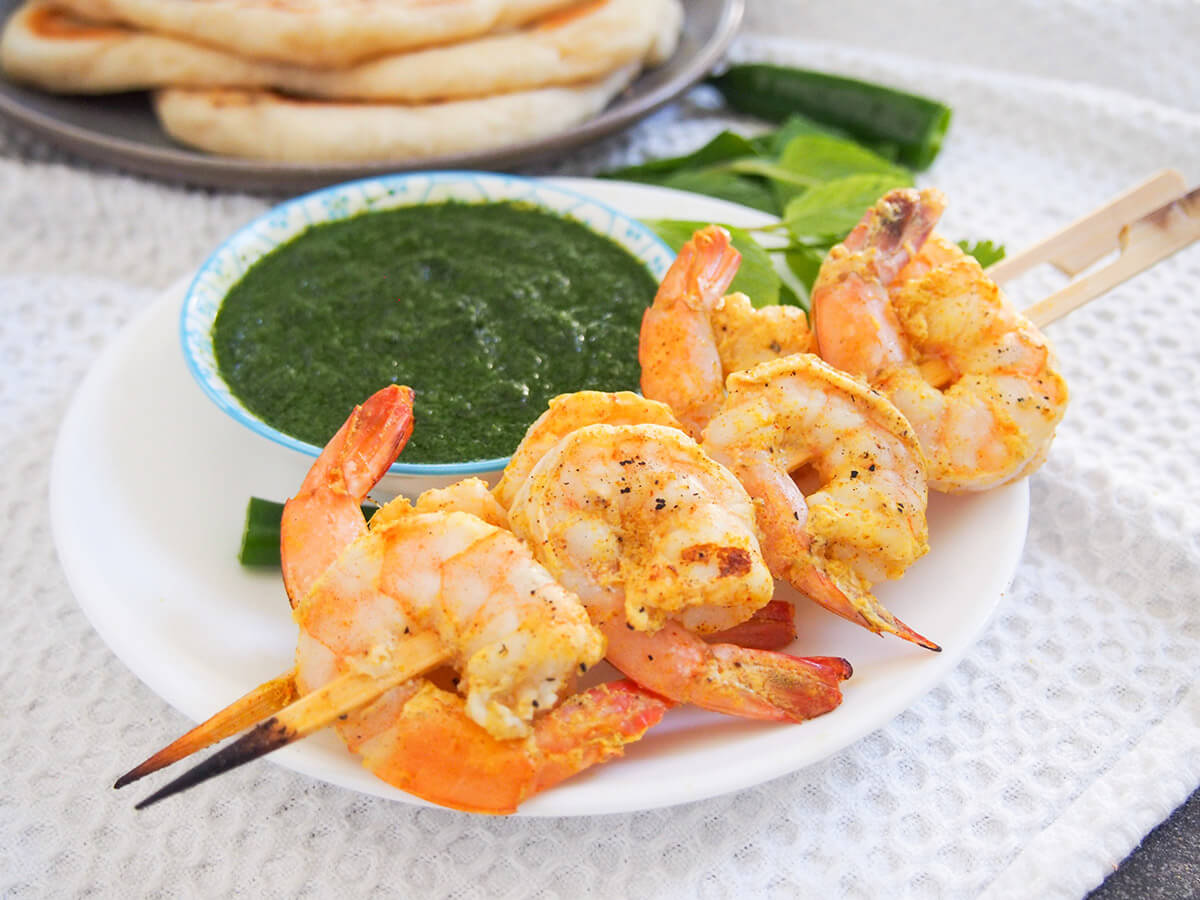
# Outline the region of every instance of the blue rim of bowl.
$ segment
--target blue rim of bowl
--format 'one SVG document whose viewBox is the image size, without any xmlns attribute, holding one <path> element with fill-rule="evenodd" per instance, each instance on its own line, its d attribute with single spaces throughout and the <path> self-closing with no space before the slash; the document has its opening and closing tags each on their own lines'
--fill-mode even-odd
<svg viewBox="0 0 1200 900">
<path fill-rule="evenodd" d="M 218 373 L 211 347 L 211 329 L 224 296 L 265 252 L 241 259 L 242 265 L 217 298 L 201 335 L 188 323 L 193 314 L 206 317 L 195 312 L 206 279 L 218 277 L 213 272 L 263 228 L 297 208 L 324 197 L 330 197 L 370 185 L 385 186 L 381 199 L 395 195 L 386 188 L 403 182 L 428 181 L 427 197 L 436 185 L 479 181 L 527 186 L 529 196 L 505 198 L 514 202 L 526 202 L 591 228 L 591 224 L 570 214 L 572 209 L 588 205 L 603 211 L 625 228 L 627 234 L 636 236 L 664 255 L 660 265 L 638 253 L 613 234 L 597 233 L 617 242 L 645 265 L 659 281 L 676 254 L 657 234 L 636 219 L 587 194 L 549 184 L 545 179 L 473 170 L 442 170 L 371 176 L 321 188 L 278 204 L 243 226 L 221 243 L 199 268 L 188 287 L 181 310 L 179 325 L 180 342 L 187 368 L 201 389 L 221 410 L 262 437 L 314 458 L 324 449 L 277 430 L 241 405 Z M 392 475 L 463 476 L 504 469 L 512 456 L 455 463 L 416 463 L 394 462 L 387 472 Z M 545 191 L 576 203 L 569 209 L 548 208 L 535 194 Z M 203 367 L 197 359 L 194 340 L 206 342 L 213 360 L 211 368 Z M 285 238 L 289 241 L 309 226 L 349 217 L 332 216 L 309 220 Z M 362 212 L 422 205 L 424 198 L 412 203 L 367 206 Z M 267 254 L 282 244 L 282 240 L 269 246 Z"/>
</svg>

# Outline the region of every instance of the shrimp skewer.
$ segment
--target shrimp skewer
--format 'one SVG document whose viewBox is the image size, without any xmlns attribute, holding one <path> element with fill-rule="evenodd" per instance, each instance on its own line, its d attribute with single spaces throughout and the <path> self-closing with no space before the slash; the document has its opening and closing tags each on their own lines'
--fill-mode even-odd
<svg viewBox="0 0 1200 900">
<path fill-rule="evenodd" d="M 890 192 L 871 208 L 843 243 L 830 251 L 811 294 L 820 355 L 834 366 L 867 379 L 901 410 L 915 429 L 928 462 L 930 488 L 948 492 L 984 490 L 1026 476 L 1043 462 L 1069 397 L 1052 348 L 1035 326 L 1016 310 L 976 261 L 950 242 L 931 234 L 945 204 L 939 191 L 905 189 Z"/>
<path fill-rule="evenodd" d="M 811 333 L 751 319 L 734 295 L 721 301 L 698 274 L 717 270 L 731 278 L 738 261 L 724 230 L 712 225 L 697 232 L 681 253 L 643 320 L 642 345 L 657 349 L 676 339 L 689 347 L 682 364 L 669 364 L 662 353 L 642 353 L 643 386 L 657 390 L 660 400 L 689 409 L 705 450 L 735 473 L 756 500 L 765 556 L 772 572 L 835 613 L 877 632 L 888 631 L 933 650 L 939 647 L 891 615 L 870 593 L 870 583 L 884 577 L 897 577 L 926 550 L 924 465 L 910 426 L 887 400 L 825 366 L 813 366 Z M 865 428 L 871 464 L 845 469 L 861 479 L 851 492 L 836 482 L 841 477 L 831 436 L 848 439 L 847 447 L 865 443 L 851 432 L 857 427 Z M 819 514 L 812 516 L 802 490 L 791 477 L 805 472 L 834 487 L 813 496 Z M 711 365 L 693 372 L 687 360 L 723 358 L 727 379 L 714 379 Z M 900 249 L 885 261 L 900 267 L 906 262 Z M 878 497 L 867 500 L 868 484 L 882 488 Z M 704 398 L 703 415 L 696 413 L 695 395 Z M 722 324 L 718 315 L 727 307 L 732 317 Z M 909 238 L 906 234 L 894 236 L 900 246 Z M 887 550 L 865 551 L 874 542 Z M 897 493 L 892 507 L 883 497 Z"/>
<path fill-rule="evenodd" d="M 320 707 L 308 726 L 294 728 L 288 709 L 256 730 L 268 750 L 280 744 L 263 733 L 311 730 L 333 714 L 339 731 L 373 773 L 417 795 L 456 808 L 493 813 L 511 812 L 522 799 L 588 766 L 615 756 L 662 717 L 670 703 L 629 682 L 601 685 L 551 710 L 577 673 L 602 658 L 604 642 L 576 598 L 556 583 L 513 535 L 464 512 L 420 512 L 401 499 L 380 509 L 365 532 L 353 489 L 346 491 L 345 459 L 371 458 L 378 478 L 387 469 L 387 453 L 360 453 L 357 444 L 376 446 L 382 437 L 369 427 L 356 428 L 355 417 L 402 427 L 403 416 L 373 417 L 370 402 L 360 409 L 317 463 L 292 511 L 301 525 L 282 546 L 286 568 L 299 575 L 291 582 L 300 632 L 295 683 L 303 699 Z M 401 670 L 417 649 L 427 653 L 421 668 L 450 660 L 459 671 L 459 696 Z M 320 703 L 320 696 L 355 681 L 362 690 L 353 700 Z M 225 759 L 201 769 L 204 777 L 243 761 L 232 745 Z M 350 536 L 349 543 L 330 549 L 328 535 Z M 437 767 L 428 765 L 431 746 L 442 748 Z M 179 779 L 181 788 L 195 781 L 190 772 Z M 334 557 L 322 572 L 318 562 Z"/>
<path fill-rule="evenodd" d="M 285 504 L 281 525 L 282 575 L 293 607 L 301 601 L 321 572 L 335 561 L 340 549 L 368 530 L 360 508 L 412 432 L 412 395 L 408 388 L 395 387 L 372 395 L 329 442 L 323 454 L 324 464 L 311 469 L 297 494 Z M 531 426 L 496 487 L 491 492 L 482 480 L 473 477 L 421 494 L 414 507 L 417 512 L 453 511 L 468 512 L 499 528 L 509 528 L 503 501 L 507 503 L 544 452 L 581 421 L 626 422 L 656 422 L 681 428 L 668 407 L 628 392 L 610 393 L 584 391 L 553 399 L 547 411 Z M 113 787 L 121 787 L 240 732 L 283 708 L 298 697 L 294 669 L 254 689 L 119 778 Z M 788 603 L 773 601 L 736 629 L 736 642 L 762 649 L 775 649 L 788 644 L 796 637 Z"/>
<path fill-rule="evenodd" d="M 623 747 L 659 720 L 671 704 L 627 681 L 598 686 L 551 710 L 560 694 L 570 688 L 574 676 L 602 658 L 604 644 L 575 597 L 552 579 L 512 534 L 463 511 L 422 512 L 448 499 L 442 493 L 423 498 L 415 509 L 401 498 L 375 514 L 369 532 L 346 548 L 310 589 L 295 615 L 302 629 L 297 654 L 297 682 L 302 691 L 317 688 L 339 666 L 371 656 L 384 630 L 396 635 L 435 629 L 447 643 L 458 640 L 458 695 L 429 682 L 405 684 L 337 724 L 339 732 L 368 769 L 391 784 L 443 805 L 480 812 L 510 812 L 524 799 L 582 769 L 621 754 Z"/>
<path fill-rule="evenodd" d="M 753 505 L 740 483 L 677 428 L 653 424 L 619 425 L 594 424 L 571 430 L 539 460 L 516 492 L 509 513 L 510 524 L 561 583 L 576 592 L 608 639 L 607 660 L 640 684 L 671 699 L 730 714 L 781 721 L 801 721 L 832 710 L 841 701 L 840 682 L 852 674 L 849 664 L 838 658 L 802 658 L 727 644 L 709 644 L 700 636 L 737 626 L 770 600 L 774 586 L 758 547 Z"/>
<path fill-rule="evenodd" d="M 704 447 L 712 457 L 729 468 L 759 503 L 757 520 L 763 534 L 763 551 L 772 572 L 829 610 L 876 632 L 886 631 L 930 649 L 941 649 L 888 612 L 869 590 L 874 580 L 898 577 L 927 550 L 925 465 L 915 434 L 903 416 L 884 397 L 811 355 L 801 354 L 763 363 L 728 379 L 729 396 L 705 432 Z M 796 479 L 806 482 L 808 496 Z"/>
</svg>

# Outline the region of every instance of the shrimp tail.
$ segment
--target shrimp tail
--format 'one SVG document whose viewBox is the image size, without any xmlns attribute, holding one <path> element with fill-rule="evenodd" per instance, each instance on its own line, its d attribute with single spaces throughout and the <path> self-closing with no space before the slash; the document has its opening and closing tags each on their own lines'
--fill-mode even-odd
<svg viewBox="0 0 1200 900">
<path fill-rule="evenodd" d="M 891 283 L 899 272 L 920 250 L 932 232 L 945 209 L 945 197 L 940 191 L 930 188 L 919 191 L 910 188 L 893 190 L 885 195 L 865 213 L 860 221 L 843 242 L 843 246 L 852 253 L 874 247 L 873 264 L 880 281 L 886 285 Z"/>
<path fill-rule="evenodd" d="M 332 564 L 343 548 L 355 540 L 366 528 L 360 505 L 405 446 L 413 430 L 413 389 L 394 384 L 380 390 L 356 407 L 313 464 L 296 495 L 286 502 L 281 519 L 281 557 L 284 586 L 294 609 L 322 572 Z"/>
<path fill-rule="evenodd" d="M 678 702 L 687 702 L 715 712 L 762 720 L 800 722 L 828 712 L 841 703 L 840 682 L 852 674 L 852 667 L 844 660 L 829 657 L 803 658 L 782 653 L 727 644 L 708 644 L 673 621 L 654 633 L 636 631 L 621 621 L 611 621 L 603 627 L 609 639 L 607 660 L 623 673 L 645 687 Z"/>
<path fill-rule="evenodd" d="M 846 659 L 834 657 L 799 657 L 783 653 L 745 648 L 730 644 L 713 645 L 709 668 L 711 680 L 705 682 L 705 707 L 716 710 L 715 703 L 728 699 L 734 704 L 729 708 L 717 710 L 747 717 L 790 722 L 801 722 L 831 712 L 842 700 L 840 683 L 852 675 L 854 669 Z"/>
<path fill-rule="evenodd" d="M 598 686 L 570 697 L 537 724 L 534 736 L 540 759 L 534 791 L 544 790 L 587 768 L 623 754 L 625 745 L 640 739 L 649 728 L 653 727 L 674 704 L 627 678 Z"/>
<path fill-rule="evenodd" d="M 642 737 L 668 710 L 672 703 L 626 680 L 600 685 L 572 697 L 539 719 L 529 739 L 498 741 L 467 717 L 462 698 L 427 683 L 420 687 L 388 730 L 359 745 L 365 766 L 384 781 L 429 801 L 463 811 L 493 814 L 510 814 L 527 798 L 585 769 L 622 754 L 625 745 Z"/>
<path fill-rule="evenodd" d="M 709 643 L 724 643 L 762 650 L 778 650 L 789 645 L 797 637 L 792 603 L 782 600 L 772 600 L 754 612 L 750 618 L 740 624 L 705 637 Z"/>
<path fill-rule="evenodd" d="M 713 224 L 697 232 L 682 248 L 662 281 L 652 304 L 644 314 L 640 331 L 638 356 L 641 367 L 641 391 L 644 396 L 667 404 L 692 436 L 697 437 L 720 404 L 723 394 L 723 371 L 709 316 L 720 303 L 737 272 L 742 256 L 732 246 L 729 232 Z"/>
<path fill-rule="evenodd" d="M 935 652 L 941 652 L 941 646 L 912 629 L 883 606 L 869 590 L 857 590 L 854 585 L 836 582 L 828 573 L 809 567 L 791 582 L 800 590 L 824 608 L 877 634 L 886 632 Z"/>
<path fill-rule="evenodd" d="M 819 354 L 828 362 L 844 371 L 866 376 L 872 383 L 906 359 L 909 351 L 886 288 L 920 251 L 940 217 L 945 205 L 943 195 L 935 189 L 899 189 L 889 192 L 870 208 L 843 242 L 830 250 L 812 290 L 812 312 Z"/>
<path fill-rule="evenodd" d="M 699 230 L 681 249 L 660 285 L 658 297 L 686 303 L 693 308 L 709 308 L 722 297 L 736 274 L 741 258 L 740 254 L 732 246 L 729 232 L 716 225 Z"/>
</svg>

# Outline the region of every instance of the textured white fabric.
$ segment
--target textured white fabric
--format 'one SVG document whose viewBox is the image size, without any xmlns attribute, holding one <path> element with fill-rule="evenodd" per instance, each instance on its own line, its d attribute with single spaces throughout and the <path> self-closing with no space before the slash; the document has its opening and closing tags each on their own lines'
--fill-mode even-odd
<svg viewBox="0 0 1200 900">
<path fill-rule="evenodd" d="M 1147 831 L 1200 784 L 1200 690 L 1195 687 L 1200 639 L 1200 512 L 1196 449 L 1200 442 L 1200 247 L 1191 248 L 1051 328 L 1072 390 L 1072 403 L 1048 462 L 1032 479 L 1032 526 L 1016 580 L 981 639 L 949 677 L 895 720 L 822 763 L 739 794 L 638 814 L 552 820 L 482 818 L 365 798 L 260 762 L 140 814 L 131 809 L 135 796 L 108 788 L 117 773 L 189 724 L 136 679 L 89 627 L 56 565 L 46 512 L 49 451 L 74 386 L 107 341 L 163 287 L 196 265 L 227 233 L 265 207 L 267 199 L 169 187 L 82 164 L 8 129 L 0 129 L 0 512 L 7 526 L 0 547 L 4 649 L 0 654 L 0 894 L 6 897 L 80 896 L 731 897 L 1079 897 L 1102 880 Z M 1197 15 L 1190 2 L 966 4 L 933 27 L 923 4 L 808 4 L 752 0 L 748 23 L 792 39 L 741 38 L 731 56 L 799 64 L 886 80 L 943 98 L 957 111 L 945 152 L 923 181 L 943 188 L 951 201 L 944 228 L 953 237 L 993 237 L 1015 248 L 1038 238 L 1160 167 L 1173 166 L 1200 182 L 1200 67 L 1193 55 Z M 629 132 L 563 160 L 554 171 L 573 174 L 691 148 L 730 121 L 712 112 L 710 92 L 699 90 Z M 1042 273 L 1018 282 L 1014 295 L 1029 302 L 1056 282 Z"/>
</svg>

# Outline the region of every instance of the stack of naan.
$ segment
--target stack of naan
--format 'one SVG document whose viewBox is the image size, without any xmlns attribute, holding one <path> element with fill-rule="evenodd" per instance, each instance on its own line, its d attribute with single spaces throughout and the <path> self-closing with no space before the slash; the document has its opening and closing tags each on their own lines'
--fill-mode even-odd
<svg viewBox="0 0 1200 900">
<path fill-rule="evenodd" d="M 684 17 L 680 0 L 29 0 L 11 16 L 0 38 L 0 64 L 9 77 L 55 92 L 91 94 L 153 89 L 155 110 L 165 130 L 179 141 L 213 153 L 264 160 L 311 163 L 413 160 L 494 148 L 553 135 L 597 114 L 646 67 L 664 62 L 674 51 Z"/>
</svg>

